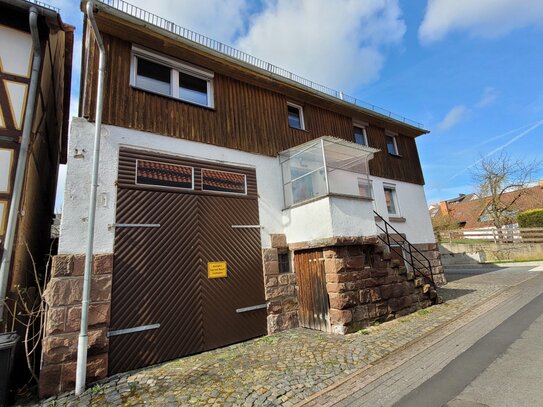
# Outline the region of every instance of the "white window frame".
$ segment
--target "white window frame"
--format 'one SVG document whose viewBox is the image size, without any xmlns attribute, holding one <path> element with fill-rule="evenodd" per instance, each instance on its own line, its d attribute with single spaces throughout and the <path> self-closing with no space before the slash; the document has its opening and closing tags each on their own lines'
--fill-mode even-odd
<svg viewBox="0 0 543 407">
<path fill-rule="evenodd" d="M 397 191 L 397 187 L 395 184 L 383 183 L 383 190 L 384 200 L 386 212 L 390 217 L 401 217 L 401 213 L 400 204 Z M 393 201 L 395 205 L 395 213 L 390 213 L 387 206 L 386 199 L 386 190 L 388 189 L 392 191 L 393 199 Z"/>
<path fill-rule="evenodd" d="M 368 146 L 369 146 L 368 142 L 367 131 L 368 123 L 360 122 L 353 122 L 353 139 L 355 135 L 354 128 L 358 128 L 362 129 L 363 136 L 365 144 L 363 145 Z M 356 140 L 356 139 L 354 141 L 357 145 Z"/>
<path fill-rule="evenodd" d="M 302 106 L 291 102 L 287 102 L 287 106 L 293 107 L 299 110 L 300 119 L 301 127 L 299 128 L 290 126 L 290 123 L 289 126 L 291 128 L 301 130 L 306 130 L 305 123 L 304 115 Z M 288 108 L 287 110 L 287 122 L 288 120 Z"/>
<path fill-rule="evenodd" d="M 388 152 L 388 142 L 386 143 L 387 147 L 387 153 L 396 156 L 400 156 L 397 144 L 397 138 L 398 134 L 389 131 L 385 131 L 385 135 L 389 137 L 392 137 L 393 141 L 394 149 L 395 149 L 395 153 L 392 153 Z"/>
<path fill-rule="evenodd" d="M 214 73 L 193 65 L 186 62 L 182 62 L 135 45 L 133 45 L 131 59 L 130 85 L 135 88 L 148 92 L 172 98 L 192 104 L 210 108 L 214 108 L 214 90 L 213 83 Z M 142 87 L 136 85 L 138 58 L 142 58 L 164 66 L 170 69 L 170 94 L 166 94 Z M 179 72 L 195 77 L 202 80 L 206 81 L 207 85 L 207 104 L 202 104 L 192 101 L 184 99 L 179 96 Z"/>
</svg>

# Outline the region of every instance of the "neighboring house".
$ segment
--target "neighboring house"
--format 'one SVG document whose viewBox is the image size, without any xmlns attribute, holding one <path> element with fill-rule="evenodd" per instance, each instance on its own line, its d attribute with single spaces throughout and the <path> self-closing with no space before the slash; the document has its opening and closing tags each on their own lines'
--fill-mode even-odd
<svg viewBox="0 0 543 407">
<path fill-rule="evenodd" d="M 492 217 L 487 209 L 490 202 L 490 198 L 478 198 L 473 194 L 462 196 L 470 198 L 464 199 L 460 199 L 456 198 L 452 200 L 443 201 L 429 208 L 433 225 L 438 228 L 443 225 L 447 224 L 450 228 L 462 228 L 469 229 L 494 227 Z M 527 210 L 539 208 L 543 207 L 543 181 L 539 181 L 538 185 L 520 190 L 507 192 L 502 195 L 502 201 L 506 204 L 511 206 L 510 210 L 506 213 L 508 215 L 507 224 L 513 225 L 517 223 L 516 218 L 517 214 Z"/>
<path fill-rule="evenodd" d="M 15 328 L 21 332 L 21 326 L 14 323 L 12 316 L 14 309 L 20 319 L 25 319 L 21 304 L 21 298 L 32 302 L 36 286 L 35 267 L 38 276 L 43 276 L 44 267 L 50 247 L 50 232 L 53 216 L 59 163 L 65 163 L 69 122 L 70 91 L 73 39 L 73 27 L 63 23 L 56 9 L 19 0 L 0 1 L 0 254 L 2 258 L 2 266 L 0 270 L 0 303 L 7 306 L 0 306 L 0 332 L 5 332 Z M 14 375 L 18 375 L 27 368 L 24 359 L 17 359 Z M 36 92 L 31 92 L 34 83 Z M 34 27 L 34 38 L 30 28 Z M 40 49 L 35 55 L 34 49 Z"/>
<path fill-rule="evenodd" d="M 413 282 L 414 269 L 400 267 L 400 261 L 385 253 L 377 237 L 396 238 L 406 251 L 416 251 L 401 238 L 405 237 L 427 257 L 437 283 L 444 282 L 423 188 L 424 181 L 415 138 L 428 132 L 405 118 L 364 108 L 358 101 L 170 23 L 121 1 L 95 3 L 95 18 L 107 52 L 100 168 L 94 247 L 96 253 L 91 297 L 88 371 L 90 380 L 285 329 L 302 326 L 343 334 L 361 328 L 374 319 L 403 315 L 430 304 L 436 297 L 429 283 L 422 293 L 423 277 Z M 99 55 L 88 15 L 84 30 L 80 117 L 72 122 L 59 248 L 47 297 L 50 308 L 44 354 L 42 396 L 73 387 L 73 358 L 78 328 L 78 306 L 87 223 Z"/>
<path fill-rule="evenodd" d="M 0 243 L 0 253 L 5 257 L 4 249 L 10 211 L 15 213 L 15 235 L 8 276 L 8 297 L 12 295 L 15 286 L 26 287 L 33 279 L 32 263 L 27 252 L 26 244 L 39 266 L 49 250 L 49 236 L 52 223 L 59 163 L 65 163 L 69 120 L 70 91 L 73 38 L 73 27 L 63 24 L 56 9 L 23 1 L 0 1 Z M 35 100 L 28 100 L 33 62 L 33 41 L 29 26 L 30 8 L 36 10 L 41 63 L 38 67 L 37 94 Z M 29 145 L 22 185 L 19 207 L 13 208 L 12 201 L 20 155 L 20 147 L 25 126 L 30 128 Z M 25 122 L 27 118 L 31 119 L 30 123 Z"/>
</svg>

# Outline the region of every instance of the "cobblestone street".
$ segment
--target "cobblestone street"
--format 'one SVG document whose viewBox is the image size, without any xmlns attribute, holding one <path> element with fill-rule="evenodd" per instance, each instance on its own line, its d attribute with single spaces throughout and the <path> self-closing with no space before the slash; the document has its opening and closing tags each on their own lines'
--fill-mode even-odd
<svg viewBox="0 0 543 407">
<path fill-rule="evenodd" d="M 444 299 L 444 303 L 386 323 L 345 336 L 331 335 L 304 329 L 292 330 L 178 360 L 127 374 L 122 374 L 90 387 L 80 399 L 70 394 L 42 401 L 42 405 L 48 406 L 81 405 L 185 405 L 189 404 L 206 405 L 292 405 L 329 386 L 368 365 L 422 337 L 465 314 L 476 306 L 485 302 L 507 288 L 535 276 L 538 271 L 511 271 L 503 270 L 459 279 L 438 290 Z"/>
</svg>

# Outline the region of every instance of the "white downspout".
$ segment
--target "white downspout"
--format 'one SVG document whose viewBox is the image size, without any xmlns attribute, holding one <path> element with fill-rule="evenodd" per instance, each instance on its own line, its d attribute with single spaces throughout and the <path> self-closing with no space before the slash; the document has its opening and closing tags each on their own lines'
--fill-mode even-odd
<svg viewBox="0 0 543 407">
<path fill-rule="evenodd" d="M 98 28 L 95 21 L 93 12 L 94 4 L 93 0 L 86 3 L 86 13 L 94 34 L 99 50 L 99 64 L 98 79 L 96 101 L 95 126 L 93 161 L 90 198 L 89 205 L 87 239 L 82 299 L 81 324 L 78 345 L 75 394 L 79 396 L 83 393 L 85 389 L 88 342 L 88 317 L 93 259 L 94 228 L 95 224 L 96 200 L 98 181 L 98 176 L 100 149 L 100 142 L 102 115 L 104 81 L 106 60 L 105 53 L 105 48 Z"/>
<path fill-rule="evenodd" d="M 0 321 L 3 321 L 4 306 L 4 301 L 6 297 L 8 280 L 19 212 L 27 162 L 31 134 L 33 125 L 36 101 L 38 93 L 39 78 L 42 61 L 41 48 L 37 24 L 38 16 L 38 10 L 34 7 L 29 8 L 29 23 L 32 40 L 33 50 L 33 57 L 28 96 L 26 104 L 21 144 L 20 147 L 12 196 L 4 244 L 4 249 L 0 266 Z"/>
</svg>

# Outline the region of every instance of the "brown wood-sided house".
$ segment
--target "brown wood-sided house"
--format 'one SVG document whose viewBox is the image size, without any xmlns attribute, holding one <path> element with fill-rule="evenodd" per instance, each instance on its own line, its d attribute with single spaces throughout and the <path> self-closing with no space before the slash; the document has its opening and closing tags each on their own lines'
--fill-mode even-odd
<svg viewBox="0 0 543 407">
<path fill-rule="evenodd" d="M 23 318 L 21 299 L 32 302 L 37 283 L 34 270 L 42 277 L 50 246 L 50 232 L 53 216 L 59 163 L 65 163 L 69 122 L 70 92 L 74 27 L 64 24 L 55 9 L 21 0 L 1 0 L 0 5 L 0 254 L 2 258 L 0 277 L 0 332 L 16 330 L 21 334 L 22 327 L 14 322 L 13 313 L 17 314 L 19 318 Z M 26 369 L 26 363 L 19 352 L 14 375 L 20 377 L 20 373 Z"/>
<path fill-rule="evenodd" d="M 94 243 L 95 253 L 91 292 L 88 373 L 90 380 L 238 342 L 269 333 L 300 326 L 342 335 L 357 330 L 373 322 L 403 315 L 436 302 L 435 285 L 445 281 L 428 214 L 416 138 L 428 132 L 405 118 L 363 107 L 360 102 L 181 27 L 119 0 L 94 3 L 94 17 L 105 46 L 106 64 L 100 168 Z M 41 392 L 42 396 L 73 388 L 82 271 L 89 189 L 92 144 L 96 108 L 99 53 L 89 16 L 85 17 L 80 116 L 72 121 L 65 195 L 59 247 L 47 296 L 50 308 L 43 357 Z"/>
</svg>

